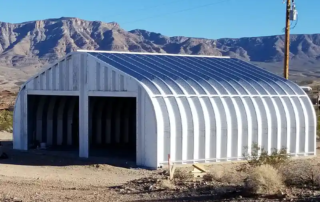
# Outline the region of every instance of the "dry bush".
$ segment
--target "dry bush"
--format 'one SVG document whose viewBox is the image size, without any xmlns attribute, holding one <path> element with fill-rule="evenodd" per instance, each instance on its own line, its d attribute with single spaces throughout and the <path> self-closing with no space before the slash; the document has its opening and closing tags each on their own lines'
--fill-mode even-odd
<svg viewBox="0 0 320 202">
<path fill-rule="evenodd" d="M 255 194 L 266 194 L 270 195 L 279 193 L 283 187 L 283 181 L 281 176 L 277 170 L 273 167 L 269 165 L 262 165 L 260 166 L 254 167 L 249 170 L 248 176 L 245 180 L 245 187 L 247 192 L 248 190 L 248 193 Z"/>
<path fill-rule="evenodd" d="M 12 132 L 13 126 L 13 112 L 5 110 L 1 111 L 0 112 L 0 131 L 3 131 Z"/>
<path fill-rule="evenodd" d="M 244 176 L 243 174 L 245 173 L 243 173 L 232 171 L 227 172 L 225 171 L 220 179 L 221 182 L 231 184 L 242 184 L 243 180 L 245 179 L 246 175 Z"/>
<path fill-rule="evenodd" d="M 202 176 L 204 177 L 202 177 L 204 181 L 209 182 L 215 181 L 215 177 L 212 173 L 208 173 L 204 175 Z"/>
<path fill-rule="evenodd" d="M 257 166 L 265 165 L 267 164 L 277 168 L 288 161 L 289 159 L 289 155 L 287 154 L 287 150 L 284 148 L 280 149 L 282 150 L 272 149 L 272 151 L 270 155 L 266 150 L 255 143 L 253 143 L 252 146 L 251 150 L 251 154 L 249 154 L 247 147 L 246 149 L 245 147 L 246 151 L 243 155 L 244 157 L 247 161 L 249 165 L 254 167 Z"/>
<path fill-rule="evenodd" d="M 216 171 L 214 172 L 208 173 L 203 176 L 203 180 L 209 182 L 215 181 L 218 182 L 232 184 L 241 184 L 243 181 L 245 177 L 244 177 L 243 173 L 239 172 L 231 171 Z"/>
<path fill-rule="evenodd" d="M 303 160 L 294 160 L 296 161 L 291 161 L 284 165 L 279 168 L 279 170 L 283 177 L 285 183 L 289 186 L 320 186 L 320 166 L 315 164 L 313 164 L 309 161 Z"/>
<path fill-rule="evenodd" d="M 209 182 L 213 181 L 222 182 L 222 180 L 224 173 L 222 170 L 217 170 L 219 171 L 212 171 L 207 173 L 203 176 L 203 180 Z"/>
<path fill-rule="evenodd" d="M 186 181 L 193 179 L 194 177 L 192 173 L 180 170 L 176 170 L 173 177 L 175 180 Z"/>
</svg>

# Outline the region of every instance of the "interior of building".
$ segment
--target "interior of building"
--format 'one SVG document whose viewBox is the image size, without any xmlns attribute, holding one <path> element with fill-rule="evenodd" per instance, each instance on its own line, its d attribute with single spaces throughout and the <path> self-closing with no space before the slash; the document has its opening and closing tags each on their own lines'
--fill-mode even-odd
<svg viewBox="0 0 320 202">
<path fill-rule="evenodd" d="M 135 161 L 136 155 L 136 98 L 114 97 L 89 97 L 89 140 L 90 156 L 123 159 Z M 71 151 L 78 152 L 79 148 L 79 97 L 75 96 L 54 96 L 28 95 L 28 135 L 29 149 L 34 149 L 41 146 L 41 143 L 45 143 L 46 150 L 63 151 Z"/>
</svg>

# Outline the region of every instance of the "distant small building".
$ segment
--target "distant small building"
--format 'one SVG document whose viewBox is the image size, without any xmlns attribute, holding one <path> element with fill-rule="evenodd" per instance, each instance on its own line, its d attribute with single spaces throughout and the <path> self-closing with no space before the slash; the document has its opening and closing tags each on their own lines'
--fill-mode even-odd
<svg viewBox="0 0 320 202">
<path fill-rule="evenodd" d="M 299 87 L 305 91 L 305 92 L 309 92 L 312 91 L 312 88 L 308 86 L 301 86 Z"/>
</svg>

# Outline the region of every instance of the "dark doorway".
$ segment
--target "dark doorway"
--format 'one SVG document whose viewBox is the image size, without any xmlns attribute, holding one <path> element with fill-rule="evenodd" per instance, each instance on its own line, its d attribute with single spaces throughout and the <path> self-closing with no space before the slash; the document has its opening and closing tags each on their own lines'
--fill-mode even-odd
<svg viewBox="0 0 320 202">
<path fill-rule="evenodd" d="M 29 149 L 31 149 L 39 147 L 41 143 L 46 143 L 46 150 L 72 150 L 78 153 L 79 143 L 79 98 L 75 96 L 52 96 L 28 95 L 28 143 Z"/>
<path fill-rule="evenodd" d="M 90 152 L 90 156 L 103 157 L 134 162 L 136 159 L 136 98 L 118 97 L 89 97 L 89 130 Z"/>
</svg>

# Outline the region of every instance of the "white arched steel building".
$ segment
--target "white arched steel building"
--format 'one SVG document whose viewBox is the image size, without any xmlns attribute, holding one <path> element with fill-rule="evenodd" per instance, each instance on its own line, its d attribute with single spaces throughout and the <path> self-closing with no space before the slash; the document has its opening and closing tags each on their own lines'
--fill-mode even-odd
<svg viewBox="0 0 320 202">
<path fill-rule="evenodd" d="M 172 163 L 181 163 L 233 161 L 242 159 L 244 148 L 256 143 L 260 145 L 270 152 L 274 149 L 286 148 L 290 154 L 297 156 L 316 155 L 316 115 L 312 104 L 306 93 L 296 84 L 243 61 L 225 57 L 173 55 L 165 54 L 94 51 L 79 51 L 70 54 L 29 80 L 22 86 L 16 101 L 14 116 L 14 149 L 27 150 L 33 140 L 47 143 L 47 145 L 58 144 L 72 145 L 74 141 L 79 145 L 79 157 L 89 157 L 89 149 L 97 145 L 105 143 L 110 146 L 114 143 L 130 143 L 135 146 L 136 162 L 139 165 L 155 168 L 167 163 L 167 157 L 170 153 Z M 119 98 L 132 98 L 132 100 L 123 100 Z"/>
</svg>

